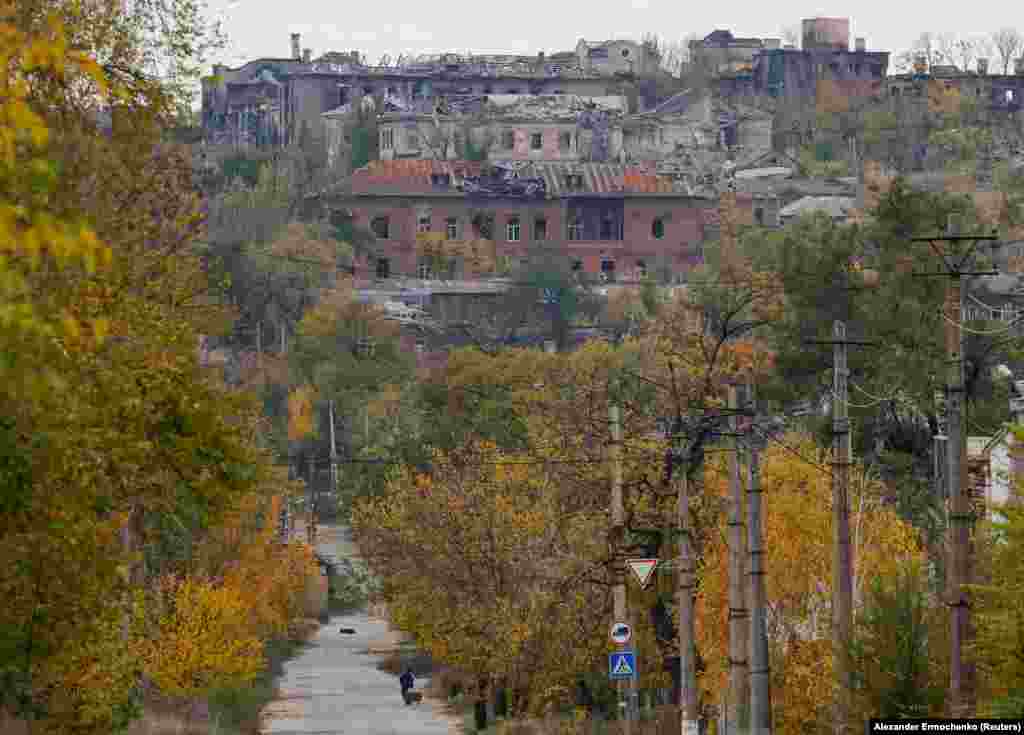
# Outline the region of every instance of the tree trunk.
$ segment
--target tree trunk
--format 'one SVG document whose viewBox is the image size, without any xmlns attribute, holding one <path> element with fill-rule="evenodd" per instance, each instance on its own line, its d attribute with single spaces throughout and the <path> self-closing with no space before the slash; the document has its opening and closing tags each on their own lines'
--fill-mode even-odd
<svg viewBox="0 0 1024 735">
<path fill-rule="evenodd" d="M 749 615 L 746 598 L 747 586 L 745 557 L 747 553 L 743 512 L 742 483 L 740 474 L 739 439 L 734 435 L 729 459 L 729 484 L 730 488 L 729 511 L 729 658 L 730 662 L 729 685 L 724 710 L 725 720 L 725 735 L 733 735 L 746 731 L 749 726 L 749 666 L 748 661 Z M 729 410 L 735 412 L 738 406 L 736 386 L 729 386 Z M 730 427 L 733 434 L 738 433 L 738 420 L 735 414 L 730 417 Z"/>
</svg>

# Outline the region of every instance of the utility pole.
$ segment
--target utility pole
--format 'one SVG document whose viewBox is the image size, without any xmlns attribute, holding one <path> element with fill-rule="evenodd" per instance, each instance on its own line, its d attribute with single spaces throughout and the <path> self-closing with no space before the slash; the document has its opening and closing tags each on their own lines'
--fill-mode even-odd
<svg viewBox="0 0 1024 735">
<path fill-rule="evenodd" d="M 748 446 L 748 531 L 750 595 L 750 701 L 751 735 L 772 735 L 772 715 L 770 685 L 770 668 L 766 622 L 766 591 L 764 581 L 762 514 L 759 456 L 761 439 L 755 435 L 752 426 Z M 756 425 L 756 403 L 753 384 L 748 382 L 748 403 L 753 416 L 752 423 Z"/>
<path fill-rule="evenodd" d="M 614 563 L 615 583 L 613 593 L 614 623 L 623 622 L 630 623 L 628 616 L 625 570 L 623 565 L 622 550 L 625 532 L 625 519 L 622 483 L 621 448 L 622 436 L 620 410 L 617 404 L 611 403 L 609 407 L 609 417 L 611 433 L 609 452 L 611 479 L 612 548 Z M 616 680 L 616 687 L 619 697 L 619 709 L 624 721 L 624 735 L 630 735 L 633 716 L 633 691 L 635 684 L 635 677 L 628 680 Z"/>
<path fill-rule="evenodd" d="M 833 331 L 834 343 L 833 444 L 833 471 L 831 478 L 833 493 L 834 554 L 833 561 L 833 643 L 838 689 L 838 696 L 834 726 L 836 735 L 845 735 L 850 724 L 849 720 L 852 708 L 852 665 L 850 648 L 853 624 L 852 599 L 852 553 L 850 541 L 849 498 L 849 470 L 851 458 L 851 440 L 848 413 L 847 355 L 846 324 L 836 320 Z"/>
<path fill-rule="evenodd" d="M 835 735 L 844 735 L 849 732 L 852 709 L 853 665 L 850 649 L 853 629 L 853 563 L 849 511 L 849 470 L 851 462 L 851 435 L 848 412 L 848 349 L 849 345 L 870 346 L 873 342 L 847 339 L 846 323 L 836 320 L 833 325 L 833 338 L 829 340 L 807 340 L 808 343 L 833 345 L 833 374 L 832 419 L 833 452 L 831 480 L 833 507 L 833 577 L 832 632 L 833 656 L 837 686 L 837 698 L 835 704 L 834 729 Z"/>
<path fill-rule="evenodd" d="M 258 361 L 257 363 L 260 368 L 262 367 L 262 320 L 257 321 L 256 334 L 256 341 Z"/>
<path fill-rule="evenodd" d="M 680 532 L 680 541 L 678 583 L 680 679 L 681 688 L 680 699 L 681 735 L 699 735 L 698 697 L 695 673 L 695 647 L 693 594 L 694 586 L 694 563 L 689 515 L 689 483 L 688 474 L 692 441 L 688 436 L 676 436 L 673 441 L 681 443 L 673 476 L 678 478 L 677 520 Z M 682 428 L 677 423 L 677 430 L 682 434 Z"/>
<path fill-rule="evenodd" d="M 966 432 L 964 428 L 964 376 L 962 319 L 963 305 L 962 277 L 974 275 L 999 275 L 996 271 L 965 271 L 979 241 L 999 239 L 994 236 L 960 236 L 952 216 L 948 220 L 946 236 L 911 238 L 915 242 L 928 242 L 945 267 L 945 272 L 918 274 L 924 276 L 940 276 L 948 278 L 943 310 L 946 354 L 948 364 L 946 401 L 948 430 L 946 479 L 948 491 L 948 535 L 951 557 L 947 567 L 947 603 L 950 608 L 950 635 L 951 647 L 950 682 L 947 701 L 948 715 L 955 718 L 970 717 L 973 710 L 973 678 L 963 656 L 964 643 L 970 634 L 970 600 L 965 586 L 970 580 L 970 527 L 972 520 L 967 494 L 966 449 Z M 956 244 L 961 242 L 971 242 L 964 253 Z M 937 242 L 949 243 L 948 249 L 939 249 Z"/>
<path fill-rule="evenodd" d="M 334 401 L 330 399 L 329 404 L 330 438 L 330 450 L 331 472 L 330 476 L 332 493 L 337 491 L 337 456 L 335 436 L 335 426 Z"/>
<path fill-rule="evenodd" d="M 727 735 L 737 735 L 746 731 L 749 726 L 749 703 L 750 699 L 748 645 L 750 625 L 747 603 L 747 587 L 745 575 L 747 547 L 744 530 L 743 489 L 741 477 L 738 411 L 738 390 L 736 385 L 728 385 L 728 402 L 730 429 L 732 436 L 732 450 L 729 454 L 729 562 L 729 687 L 727 693 L 725 730 Z"/>
<path fill-rule="evenodd" d="M 308 460 L 309 472 L 309 486 L 308 490 L 309 498 L 309 505 L 307 515 L 307 541 L 311 546 L 315 544 L 316 538 L 316 506 L 315 473 L 315 460 L 311 448 L 311 453 Z"/>
</svg>

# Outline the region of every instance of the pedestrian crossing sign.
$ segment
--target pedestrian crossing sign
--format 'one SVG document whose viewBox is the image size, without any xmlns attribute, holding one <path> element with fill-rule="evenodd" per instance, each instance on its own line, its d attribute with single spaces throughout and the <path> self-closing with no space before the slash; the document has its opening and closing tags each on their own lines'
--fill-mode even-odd
<svg viewBox="0 0 1024 735">
<path fill-rule="evenodd" d="M 609 675 L 611 679 L 628 679 L 635 678 L 637 669 L 634 651 L 630 650 L 628 651 L 619 651 L 609 654 Z"/>
</svg>

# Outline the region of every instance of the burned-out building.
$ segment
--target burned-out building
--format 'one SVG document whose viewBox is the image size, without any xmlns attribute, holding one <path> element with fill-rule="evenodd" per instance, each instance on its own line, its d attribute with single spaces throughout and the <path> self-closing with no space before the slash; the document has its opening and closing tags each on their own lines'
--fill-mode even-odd
<svg viewBox="0 0 1024 735">
<path fill-rule="evenodd" d="M 234 69 L 215 64 L 212 76 L 203 79 L 202 118 L 208 141 L 256 144 L 281 144 L 297 141 L 304 125 L 314 138 L 323 135 L 322 113 L 350 107 L 371 98 L 377 106 L 387 98 L 400 101 L 407 110 L 432 113 L 440 100 L 506 95 L 572 95 L 582 97 L 599 97 L 622 94 L 626 82 L 615 74 L 616 70 L 603 64 L 581 63 L 577 53 L 529 56 L 498 55 L 472 56 L 449 54 L 413 58 L 383 59 L 376 65 L 366 64 L 359 52 L 342 53 L 330 52 L 313 59 L 310 49 L 299 50 L 300 36 L 293 33 L 291 58 L 261 58 Z M 641 59 L 647 59 L 642 43 L 636 51 Z M 620 56 L 627 46 L 615 46 Z"/>
<path fill-rule="evenodd" d="M 690 42 L 695 68 L 703 70 L 713 81 L 720 94 L 727 97 L 762 96 L 784 99 L 804 98 L 813 100 L 817 94 L 819 80 L 826 79 L 838 84 L 843 94 L 852 97 L 870 96 L 878 93 L 887 75 L 889 52 L 867 51 L 865 38 L 856 38 L 851 46 L 849 32 L 849 18 L 814 18 L 803 20 L 803 46 L 783 45 L 779 39 L 735 38 L 729 30 L 716 30 L 701 40 Z"/>
<path fill-rule="evenodd" d="M 693 195 L 688 186 L 646 168 L 611 163 L 517 162 L 495 165 L 479 162 L 427 160 L 374 161 L 353 175 L 349 191 L 327 198 L 330 207 L 347 212 L 356 224 L 375 233 L 374 252 L 357 265 L 357 276 L 384 280 L 398 276 L 459 280 L 494 277 L 512 273 L 523 260 L 538 252 L 565 260 L 570 269 L 603 282 L 638 281 L 656 274 L 664 281 L 681 282 L 701 261 L 709 210 L 717 210 L 717 199 Z M 438 261 L 428 253 L 425 244 L 454 254 L 445 261 L 447 273 L 437 274 Z M 471 250 L 484 255 L 478 259 L 465 256 Z"/>
<path fill-rule="evenodd" d="M 408 158 L 431 158 L 452 160 L 464 157 L 467 146 L 493 159 L 565 161 L 618 161 L 622 150 L 622 120 L 627 104 L 623 96 L 587 98 L 568 95 L 502 96 L 448 101 L 432 114 L 410 111 L 388 101 L 386 109 L 377 118 L 380 159 L 385 160 Z M 338 128 L 331 134 L 338 135 L 343 118 L 340 113 L 328 112 L 325 116 L 329 128 Z"/>
</svg>

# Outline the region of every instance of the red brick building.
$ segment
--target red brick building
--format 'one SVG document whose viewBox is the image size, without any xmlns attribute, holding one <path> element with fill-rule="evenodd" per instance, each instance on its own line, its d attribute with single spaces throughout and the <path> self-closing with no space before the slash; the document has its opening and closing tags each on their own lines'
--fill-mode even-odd
<svg viewBox="0 0 1024 735">
<path fill-rule="evenodd" d="M 349 191 L 327 197 L 330 207 L 350 212 L 356 226 L 368 228 L 377 236 L 371 255 L 357 265 L 357 277 L 380 280 L 398 276 L 455 279 L 506 274 L 531 252 L 546 251 L 568 260 L 575 269 L 608 282 L 631 282 L 650 276 L 679 283 L 702 259 L 702 243 L 713 234 L 717 200 L 691 195 L 680 182 L 653 174 L 643 167 L 603 163 L 537 162 L 489 165 L 481 162 L 423 160 L 374 161 L 353 174 Z M 422 242 L 428 235 L 437 241 L 488 243 L 498 264 L 491 273 L 478 272 L 454 258 L 448 273 L 436 273 L 436 264 L 424 257 Z M 752 213 L 753 199 L 741 199 L 740 208 Z"/>
</svg>

